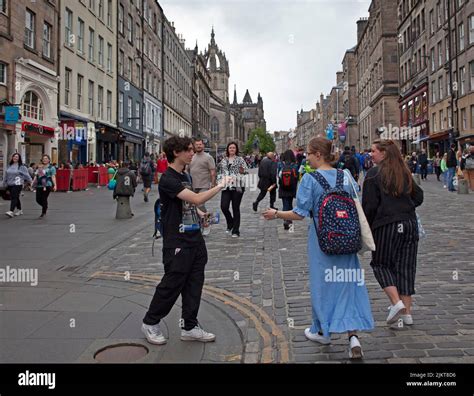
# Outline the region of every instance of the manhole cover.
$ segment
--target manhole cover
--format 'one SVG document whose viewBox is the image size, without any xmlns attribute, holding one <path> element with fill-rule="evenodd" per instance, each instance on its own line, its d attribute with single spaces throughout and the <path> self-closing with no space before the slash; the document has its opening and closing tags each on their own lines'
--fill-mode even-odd
<svg viewBox="0 0 474 396">
<path fill-rule="evenodd" d="M 101 363 L 128 363 L 136 361 L 142 358 L 148 354 L 148 349 L 142 345 L 138 344 L 121 344 L 115 345 L 108 346 L 100 350 L 95 354 L 94 359 Z"/>
</svg>

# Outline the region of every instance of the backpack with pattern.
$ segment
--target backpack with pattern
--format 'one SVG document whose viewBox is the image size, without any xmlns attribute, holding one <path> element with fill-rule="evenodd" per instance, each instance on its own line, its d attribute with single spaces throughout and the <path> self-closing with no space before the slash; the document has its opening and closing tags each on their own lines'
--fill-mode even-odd
<svg viewBox="0 0 474 396">
<path fill-rule="evenodd" d="M 317 216 L 318 224 L 316 224 L 316 216 L 312 216 L 316 230 L 320 247 L 323 252 L 328 255 L 344 255 L 357 253 L 362 247 L 362 243 L 361 232 L 357 209 L 354 201 L 348 192 L 344 191 L 344 172 L 341 170 L 337 170 L 336 186 L 332 189 L 326 179 L 318 171 L 310 174 L 320 184 L 324 191 L 319 200 L 319 212 Z"/>
</svg>

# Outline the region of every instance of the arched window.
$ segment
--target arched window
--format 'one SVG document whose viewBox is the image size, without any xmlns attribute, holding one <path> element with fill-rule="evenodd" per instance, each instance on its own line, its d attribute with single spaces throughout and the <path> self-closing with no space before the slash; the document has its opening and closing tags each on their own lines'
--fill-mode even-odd
<svg viewBox="0 0 474 396">
<path fill-rule="evenodd" d="M 38 120 L 43 122 L 44 116 L 43 104 L 37 95 L 31 91 L 27 91 L 23 97 L 21 105 L 22 107 L 22 115 L 25 117 Z"/>
</svg>

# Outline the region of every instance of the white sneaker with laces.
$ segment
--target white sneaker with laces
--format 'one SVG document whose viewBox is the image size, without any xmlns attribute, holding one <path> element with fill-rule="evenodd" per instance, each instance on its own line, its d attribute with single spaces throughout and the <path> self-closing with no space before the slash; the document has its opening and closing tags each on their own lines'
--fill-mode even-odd
<svg viewBox="0 0 474 396">
<path fill-rule="evenodd" d="M 19 210 L 14 213 L 15 216 L 19 216 L 23 215 L 23 211 L 21 210 Z"/>
<path fill-rule="evenodd" d="M 12 218 L 14 217 L 14 213 L 12 211 L 8 211 L 5 213 L 8 217 Z"/>
<path fill-rule="evenodd" d="M 357 336 L 351 336 L 349 340 L 350 347 L 349 350 L 349 358 L 352 359 L 362 359 L 363 357 L 363 353 L 360 342 L 359 341 Z"/>
<path fill-rule="evenodd" d="M 216 337 L 214 334 L 207 332 L 200 327 L 199 326 L 195 326 L 194 328 L 188 331 L 184 329 L 181 330 L 181 340 L 184 341 L 194 341 L 207 342 L 211 342 L 215 341 Z"/>
<path fill-rule="evenodd" d="M 309 340 L 320 343 L 320 344 L 327 345 L 331 343 L 331 341 L 330 337 L 326 337 L 321 335 L 317 333 L 311 333 L 310 328 L 306 328 L 304 332 L 305 335 Z"/>
<path fill-rule="evenodd" d="M 400 317 L 402 314 L 405 307 L 402 301 L 403 300 L 399 300 L 396 305 L 391 306 L 387 320 L 386 319 L 387 324 L 391 324 L 397 322 Z"/>
<path fill-rule="evenodd" d="M 413 325 L 413 319 L 411 314 L 406 314 L 408 315 L 401 315 L 400 317 L 405 325 Z"/>
<path fill-rule="evenodd" d="M 411 314 L 404 314 L 400 315 L 399 319 L 402 319 L 404 325 L 413 325 L 413 318 Z M 392 307 L 392 305 L 391 304 L 388 308 L 389 311 Z"/>
<path fill-rule="evenodd" d="M 164 336 L 160 328 L 159 324 L 153 325 L 148 325 L 143 323 L 142 326 L 142 331 L 145 335 L 148 342 L 152 344 L 159 345 L 166 344 L 167 340 Z"/>
</svg>

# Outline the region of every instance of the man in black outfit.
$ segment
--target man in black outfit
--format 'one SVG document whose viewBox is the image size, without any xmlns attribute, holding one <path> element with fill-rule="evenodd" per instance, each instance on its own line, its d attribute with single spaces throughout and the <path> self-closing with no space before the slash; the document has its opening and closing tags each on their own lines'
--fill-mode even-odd
<svg viewBox="0 0 474 396">
<path fill-rule="evenodd" d="M 160 345 L 167 342 L 160 328 L 159 323 L 170 311 L 181 293 L 182 299 L 181 341 L 192 341 L 209 342 L 215 340 L 215 335 L 204 330 L 200 327 L 197 318 L 205 275 L 204 271 L 207 260 L 207 250 L 204 239 L 201 233 L 200 218 L 203 214 L 197 208 L 220 192 L 227 184 L 231 183 L 232 177 L 225 177 L 219 185 L 207 191 L 197 194 L 192 191 L 192 185 L 190 176 L 184 172 L 185 166 L 190 164 L 194 154 L 192 140 L 187 137 L 174 136 L 165 141 L 163 149 L 170 165 L 159 181 L 159 190 L 161 207 L 161 215 L 163 243 L 163 261 L 165 274 L 157 287 L 148 311 L 143 320 L 142 329 L 149 343 Z"/>
<path fill-rule="evenodd" d="M 259 178 L 258 187 L 261 191 L 256 200 L 253 204 L 253 210 L 257 213 L 259 202 L 264 199 L 270 187 L 274 187 L 270 191 L 270 208 L 276 209 L 274 206 L 276 199 L 277 167 L 277 164 L 274 160 L 274 152 L 269 152 L 265 158 L 261 162 L 259 167 L 258 176 Z"/>
<path fill-rule="evenodd" d="M 427 180 L 427 176 L 428 172 L 427 170 L 428 164 L 428 160 L 427 155 L 425 150 L 423 149 L 419 155 L 418 158 L 418 162 L 420 165 L 421 179 Z"/>
<path fill-rule="evenodd" d="M 448 154 L 447 158 L 448 176 L 448 191 L 454 192 L 457 191 L 454 186 L 453 180 L 455 175 L 457 164 L 456 154 L 455 150 L 457 146 L 454 142 L 452 145 L 451 143 L 450 149 L 447 154 Z"/>
</svg>

